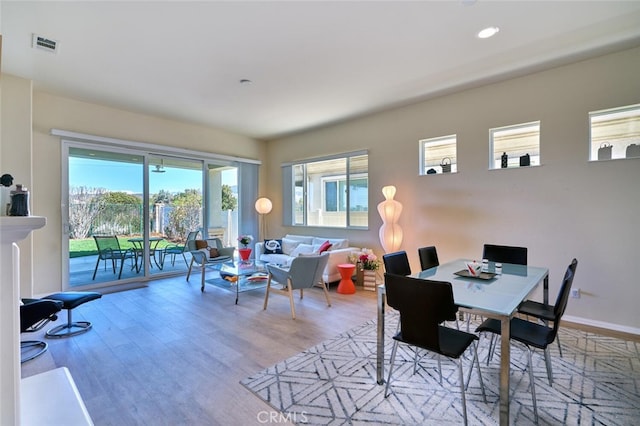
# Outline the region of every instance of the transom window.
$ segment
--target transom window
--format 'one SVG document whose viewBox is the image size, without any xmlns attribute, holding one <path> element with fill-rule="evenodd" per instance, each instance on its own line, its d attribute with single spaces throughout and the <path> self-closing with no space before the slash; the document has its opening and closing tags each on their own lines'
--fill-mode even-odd
<svg viewBox="0 0 640 426">
<path fill-rule="evenodd" d="M 640 104 L 598 111 L 589 113 L 590 127 L 590 160 L 605 160 L 623 158 L 640 157 Z"/>
<path fill-rule="evenodd" d="M 533 122 L 490 129 L 490 169 L 508 168 L 540 165 L 540 121 Z"/>
<path fill-rule="evenodd" d="M 451 135 L 420 140 L 420 175 L 442 173 L 453 173 L 457 172 L 457 139 L 456 135 Z"/>
</svg>

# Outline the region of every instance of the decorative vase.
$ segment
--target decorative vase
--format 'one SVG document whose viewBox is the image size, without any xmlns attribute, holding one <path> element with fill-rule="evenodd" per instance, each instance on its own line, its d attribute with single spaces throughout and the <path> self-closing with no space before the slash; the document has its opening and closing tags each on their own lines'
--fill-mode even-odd
<svg viewBox="0 0 640 426">
<path fill-rule="evenodd" d="M 251 254 L 252 250 L 251 248 L 240 248 L 238 250 L 240 258 L 243 261 L 248 261 Z"/>
<path fill-rule="evenodd" d="M 365 290 L 374 291 L 376 290 L 376 271 L 374 270 L 363 270 L 363 286 Z"/>
</svg>

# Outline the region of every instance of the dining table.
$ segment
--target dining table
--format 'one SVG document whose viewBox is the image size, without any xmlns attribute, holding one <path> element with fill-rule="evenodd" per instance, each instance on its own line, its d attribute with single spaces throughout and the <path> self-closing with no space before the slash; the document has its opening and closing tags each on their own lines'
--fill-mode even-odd
<svg viewBox="0 0 640 426">
<path fill-rule="evenodd" d="M 462 310 L 470 314 L 477 314 L 485 317 L 498 319 L 501 323 L 501 351 L 499 393 L 500 425 L 509 425 L 509 416 L 510 340 L 510 321 L 517 311 L 518 306 L 543 282 L 543 302 L 548 305 L 548 268 L 504 263 L 496 269 L 496 262 L 489 262 L 486 270 L 482 277 L 469 277 L 466 265 L 469 259 L 458 259 L 411 275 L 413 277 L 428 280 L 451 282 L 455 304 Z M 376 374 L 377 384 L 384 384 L 384 329 L 386 298 L 385 288 L 382 284 L 377 287 L 377 341 Z"/>
<path fill-rule="evenodd" d="M 161 258 L 159 262 L 157 257 L 155 256 L 158 244 L 164 239 L 163 237 L 153 236 L 148 237 L 148 242 L 149 256 L 150 260 L 149 265 L 153 266 L 152 265 L 151 260 L 161 271 L 163 268 L 163 262 Z M 132 243 L 134 252 L 136 256 L 136 270 L 138 273 L 141 269 L 144 262 L 141 261 L 140 265 L 138 267 L 138 258 L 142 259 L 144 252 L 144 243 L 145 239 L 142 237 L 128 238 L 128 242 Z"/>
</svg>

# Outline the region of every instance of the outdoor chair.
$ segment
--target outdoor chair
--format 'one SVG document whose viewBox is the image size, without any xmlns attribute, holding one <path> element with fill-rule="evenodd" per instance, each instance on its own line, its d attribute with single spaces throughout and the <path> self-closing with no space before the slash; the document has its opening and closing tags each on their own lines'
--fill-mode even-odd
<svg viewBox="0 0 640 426">
<path fill-rule="evenodd" d="M 322 278 L 323 272 L 329 260 L 329 252 L 318 255 L 297 257 L 293 259 L 289 268 L 284 268 L 271 264 L 267 264 L 267 268 L 269 273 L 263 309 L 266 310 L 271 291 L 272 292 L 289 296 L 292 319 L 296 319 L 293 294 L 294 290 L 300 289 L 300 299 L 302 299 L 304 289 L 310 288 L 316 286 L 321 286 L 324 292 L 328 307 L 332 306 L 326 284 Z M 274 288 L 273 283 L 279 283 L 283 288 Z"/>
<path fill-rule="evenodd" d="M 190 231 L 187 236 L 186 241 L 184 245 L 172 244 L 166 246 L 162 252 L 161 257 L 161 264 L 164 268 L 164 263 L 167 255 L 171 256 L 171 267 L 175 266 L 176 255 L 182 255 L 186 266 L 189 267 L 189 263 L 187 260 L 185 253 L 187 250 L 187 246 L 186 242 L 196 240 L 200 230 Z"/>
<path fill-rule="evenodd" d="M 136 252 L 130 249 L 124 250 L 121 249 L 117 236 L 113 235 L 107 236 L 93 236 L 98 250 L 98 256 L 92 279 L 95 280 L 98 267 L 101 260 L 105 261 L 105 271 L 106 269 L 107 261 L 111 261 L 113 271 L 114 275 L 116 272 L 117 262 L 120 261 L 120 265 L 118 279 L 121 278 L 123 266 L 126 259 L 132 259 L 132 268 L 135 267 L 137 272 L 137 265 Z"/>
</svg>

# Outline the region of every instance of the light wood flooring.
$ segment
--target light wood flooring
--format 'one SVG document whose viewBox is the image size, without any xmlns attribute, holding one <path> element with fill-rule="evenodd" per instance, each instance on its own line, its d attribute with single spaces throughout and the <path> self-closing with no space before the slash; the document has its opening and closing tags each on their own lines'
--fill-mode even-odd
<svg viewBox="0 0 640 426">
<path fill-rule="evenodd" d="M 73 320 L 91 320 L 94 328 L 86 333 L 64 339 L 46 339 L 50 348 L 44 355 L 22 365 L 22 378 L 61 366 L 68 366 L 95 425 L 264 425 L 264 416 L 274 410 L 239 384 L 240 380 L 368 320 L 376 317 L 375 293 L 359 289 L 355 295 L 339 295 L 334 284 L 330 290 L 332 306 L 328 308 L 321 288 L 307 289 L 302 300 L 296 295 L 296 320 L 291 319 L 288 297 L 271 294 L 268 310 L 263 311 L 264 289 L 241 293 L 238 306 L 234 304 L 235 294 L 210 285 L 201 294 L 199 286 L 200 277 L 197 273 L 188 284 L 183 276 L 153 281 L 143 288 L 104 295 L 101 299 L 84 304 L 73 311 Z M 23 339 L 42 339 L 45 330 L 53 326 L 49 324 L 45 329 L 33 334 L 22 334 Z M 62 311 L 55 325 L 66 321 L 66 311 Z"/>
</svg>

